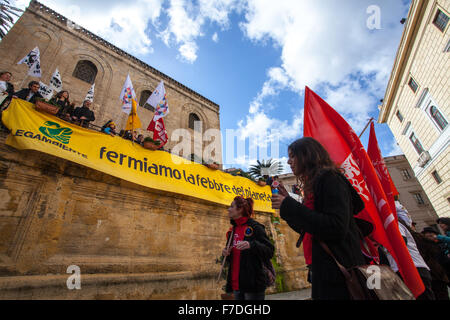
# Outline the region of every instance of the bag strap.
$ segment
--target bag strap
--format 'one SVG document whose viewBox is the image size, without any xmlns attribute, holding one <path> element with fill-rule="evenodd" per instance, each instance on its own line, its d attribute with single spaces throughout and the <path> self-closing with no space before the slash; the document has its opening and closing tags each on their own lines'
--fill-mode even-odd
<svg viewBox="0 0 450 320">
<path fill-rule="evenodd" d="M 300 236 L 296 244 L 296 246 L 298 249 L 301 245 L 303 241 L 304 237 L 306 233 L 307 232 L 303 231 L 300 234 Z"/>
<path fill-rule="evenodd" d="M 341 264 L 338 262 L 334 255 L 329 248 L 324 242 L 320 241 L 319 242 L 320 244 L 326 253 L 332 257 L 335 262 L 346 279 L 349 280 L 351 279 L 351 276 L 347 269 Z"/>
</svg>

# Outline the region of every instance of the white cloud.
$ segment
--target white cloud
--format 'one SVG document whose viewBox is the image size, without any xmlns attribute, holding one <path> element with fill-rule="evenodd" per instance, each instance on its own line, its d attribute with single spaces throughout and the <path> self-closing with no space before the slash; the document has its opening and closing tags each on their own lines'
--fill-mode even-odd
<svg viewBox="0 0 450 320">
<path fill-rule="evenodd" d="M 215 32 L 212 37 L 212 39 L 216 44 L 219 40 L 219 38 L 217 32 Z"/>
<path fill-rule="evenodd" d="M 90 1 L 92 0 L 80 0 L 75 2 L 68 0 L 41 0 L 40 2 L 66 17 L 81 26 L 98 35 L 127 52 L 138 55 L 144 55 L 153 52 L 152 42 L 146 30 L 149 23 L 156 23 L 161 13 L 163 0 L 140 0 L 128 1 L 125 6 L 123 1 L 117 0 L 106 1 L 102 0 Z M 23 4 L 24 0 L 15 0 Z"/>
<path fill-rule="evenodd" d="M 166 29 L 160 31 L 159 36 L 164 41 L 167 46 L 175 45 L 179 48 L 179 59 L 192 64 L 197 58 L 198 46 L 196 43 L 197 39 L 202 37 L 206 34 L 203 30 L 208 22 L 214 23 L 224 30 L 229 27 L 229 14 L 235 10 L 240 11 L 242 4 L 236 0 L 217 0 L 213 1 L 207 0 L 199 0 L 197 4 L 187 0 L 170 0 L 170 5 L 167 10 L 169 21 Z M 216 32 L 213 37 L 213 41 L 218 42 L 218 36 Z"/>
<path fill-rule="evenodd" d="M 272 43 L 281 50 L 281 66 L 272 68 L 275 72 L 269 73 L 268 79 L 258 95 L 251 104 L 249 114 L 260 112 L 266 96 L 279 94 L 271 84 L 275 83 L 283 88 L 301 93 L 306 85 L 314 90 L 324 92 L 326 101 L 345 117 L 356 130 L 363 127 L 377 103 L 382 97 L 391 71 L 394 57 L 403 26 L 398 21 L 408 8 L 399 1 L 378 1 L 381 11 L 382 30 L 368 30 L 366 23 L 369 16 L 365 11 L 372 4 L 372 0 L 333 1 L 288 0 L 275 2 L 268 0 L 248 0 L 245 23 L 241 23 L 241 28 L 247 37 L 253 41 L 265 45 Z"/>
<path fill-rule="evenodd" d="M 197 52 L 198 48 L 195 42 L 187 42 L 180 46 L 179 50 L 180 54 L 179 58 L 186 61 L 190 63 L 193 63 L 197 58 Z"/>
</svg>

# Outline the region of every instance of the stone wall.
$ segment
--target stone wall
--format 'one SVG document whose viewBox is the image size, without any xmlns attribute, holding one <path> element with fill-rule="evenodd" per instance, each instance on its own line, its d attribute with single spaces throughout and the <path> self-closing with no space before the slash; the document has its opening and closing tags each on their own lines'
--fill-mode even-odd
<svg viewBox="0 0 450 320">
<path fill-rule="evenodd" d="M 224 282 L 216 283 L 220 265 L 215 262 L 225 244 L 225 234 L 229 227 L 225 206 L 142 187 L 73 163 L 35 151 L 19 151 L 5 145 L 6 133 L 0 133 L 0 299 L 220 299 Z M 307 286 L 303 256 L 300 250 L 294 247 L 298 236 L 283 223 L 279 225 L 271 223 L 271 214 L 258 213 L 256 219 L 264 224 L 275 241 L 277 249 L 277 261 L 282 269 L 279 274 L 284 290 L 295 290 Z M 68 290 L 66 284 L 68 278 L 67 267 L 75 264 L 81 268 L 81 290 Z"/>
</svg>

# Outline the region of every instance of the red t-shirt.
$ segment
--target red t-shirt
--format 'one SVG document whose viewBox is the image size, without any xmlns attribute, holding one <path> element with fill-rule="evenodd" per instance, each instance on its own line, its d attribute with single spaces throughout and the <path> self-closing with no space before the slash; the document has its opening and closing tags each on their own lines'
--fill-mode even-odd
<svg viewBox="0 0 450 320">
<path fill-rule="evenodd" d="M 238 241 L 243 241 L 245 233 L 247 227 L 246 222 L 247 224 L 248 218 L 246 217 L 242 217 L 234 221 L 237 225 L 236 224 L 235 230 L 234 237 L 232 241 L 232 249 L 231 274 L 232 288 L 235 292 L 239 290 L 239 278 L 240 260 L 241 250 L 236 249 L 235 247 Z"/>
<path fill-rule="evenodd" d="M 303 248 L 305 260 L 305 262 L 308 266 L 312 264 L 312 235 L 306 232 L 303 241 Z M 304 205 L 309 208 L 309 209 L 314 210 L 314 201 L 312 196 L 311 196 L 307 199 L 305 199 Z"/>
</svg>

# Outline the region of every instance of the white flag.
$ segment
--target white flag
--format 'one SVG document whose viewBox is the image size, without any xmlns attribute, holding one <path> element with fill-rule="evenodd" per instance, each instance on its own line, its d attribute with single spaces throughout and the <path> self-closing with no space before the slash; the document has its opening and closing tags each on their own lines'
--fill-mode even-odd
<svg viewBox="0 0 450 320">
<path fill-rule="evenodd" d="M 85 101 L 88 100 L 92 102 L 93 102 L 94 98 L 95 86 L 95 82 L 91 87 L 85 98 Z"/>
<path fill-rule="evenodd" d="M 62 91 L 63 88 L 62 83 L 61 76 L 58 69 L 56 69 L 51 79 L 50 80 L 50 87 L 56 91 L 58 91 L 56 92 Z"/>
<path fill-rule="evenodd" d="M 48 86 L 42 82 L 40 82 L 40 86 L 39 93 L 45 98 L 43 99 L 50 100 L 52 98 L 53 94 L 53 89 L 49 86 Z"/>
<path fill-rule="evenodd" d="M 147 103 L 154 107 L 155 107 L 156 111 L 155 112 L 154 120 L 157 121 L 162 118 L 164 118 L 168 113 L 169 115 L 169 108 L 167 100 L 166 93 L 163 80 L 161 81 L 157 88 L 154 91 L 147 101 Z"/>
<path fill-rule="evenodd" d="M 29 68 L 28 75 L 41 78 L 40 54 L 39 49 L 40 48 L 36 47 L 25 57 L 20 61 L 19 60 L 18 65 L 25 63 Z"/>
<path fill-rule="evenodd" d="M 121 92 L 120 99 L 122 102 L 122 111 L 128 114 L 130 114 L 132 107 L 132 99 L 136 100 L 136 95 L 134 90 L 133 87 L 130 76 L 128 75 Z"/>
</svg>

